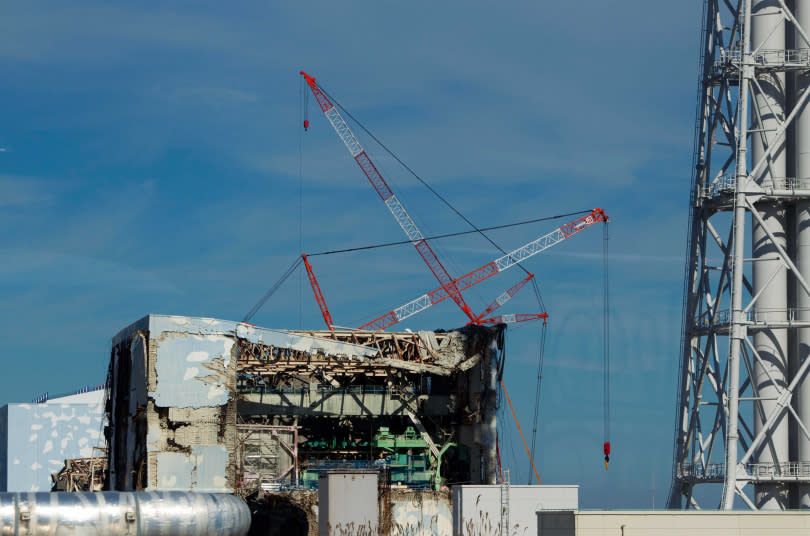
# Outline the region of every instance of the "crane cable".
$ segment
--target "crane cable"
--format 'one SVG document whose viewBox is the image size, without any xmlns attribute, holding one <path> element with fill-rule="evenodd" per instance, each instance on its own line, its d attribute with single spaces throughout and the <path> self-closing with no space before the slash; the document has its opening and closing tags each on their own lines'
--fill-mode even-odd
<svg viewBox="0 0 810 536">
<path fill-rule="evenodd" d="M 438 199 L 458 216 L 499 251 L 503 254 L 507 252 L 490 237 L 483 232 L 500 227 L 490 228 L 479 228 L 437 191 L 432 187 L 380 140 L 360 121 L 324 88 L 319 83 L 318 87 L 330 101 L 383 149 L 388 154 L 434 195 Z M 535 293 L 538 302 L 541 306 L 541 310 L 545 311 L 545 309 L 539 287 L 536 280 L 532 279 Z M 522 270 L 526 275 L 531 275 L 529 271 L 521 264 L 517 264 L 518 268 Z M 308 121 L 305 121 L 305 127 L 308 127 Z M 425 238 L 426 241 L 431 238 Z"/>
<path fill-rule="evenodd" d="M 344 113 L 382 148 L 387 153 L 434 195 L 438 199 L 450 209 L 473 229 L 503 254 L 507 253 L 497 243 L 483 232 L 488 229 L 482 229 L 478 227 L 432 187 L 383 143 L 368 129 L 319 84 L 319 89 L 330 99 L 332 103 Z M 528 275 L 530 272 L 521 265 L 516 265 Z"/>
<path fill-rule="evenodd" d="M 298 267 L 302 262 L 302 257 L 298 256 L 292 264 L 284 273 L 280 278 L 260 299 L 243 318 L 242 322 L 248 323 L 261 308 Z"/>
<path fill-rule="evenodd" d="M 552 216 L 520 221 L 501 225 L 486 227 L 471 231 L 462 231 L 429 236 L 419 240 L 403 240 L 384 243 L 333 250 L 329 250 L 320 252 L 306 254 L 310 257 L 352 252 L 388 247 L 407 244 L 413 244 L 422 240 L 434 240 L 465 235 L 477 233 L 483 231 L 502 229 L 526 225 L 539 222 L 553 220 L 591 212 L 588 210 L 583 210 Z M 543 301 L 539 296 L 539 289 L 535 280 L 536 279 L 532 279 L 536 294 L 541 302 Z"/>
<path fill-rule="evenodd" d="M 524 445 L 525 450 L 530 457 L 531 466 L 537 479 L 538 484 L 542 484 L 539 475 L 539 474 L 532 458 L 523 433 L 521 428 L 515 411 L 502 378 L 501 376 L 500 380 L 500 384 L 511 411 L 516 423 L 519 432 Z"/>
<path fill-rule="evenodd" d="M 307 254 L 308 257 L 320 256 L 374 249 L 413 243 L 408 240 L 400 241 L 327 251 Z M 291 275 L 288 269 L 281 277 L 267 292 L 246 315 L 242 322 L 247 322 L 255 315 L 284 281 Z M 525 225 L 538 222 L 552 220 L 589 212 L 590 211 L 579 211 L 575 212 L 547 217 L 539 218 L 484 228 L 480 230 L 487 230 L 507 228 Z M 444 234 L 427 237 L 426 240 L 431 240 L 451 237 L 474 233 L 478 231 L 462 231 L 460 232 Z M 533 277 L 532 282 L 536 296 L 542 310 L 546 310 L 545 309 L 536 281 Z M 292 271 L 302 263 L 301 257 L 297 256 L 293 264 Z"/>
<path fill-rule="evenodd" d="M 538 367 L 536 385 L 536 392 L 534 410 L 532 438 L 530 456 L 531 460 L 535 460 L 537 428 L 539 419 L 540 400 L 542 376 L 544 360 L 544 350 L 546 338 L 546 331 L 547 325 L 544 320 L 541 330 L 539 345 Z M 528 486 L 532 484 L 532 476 L 530 472 Z"/>
<path fill-rule="evenodd" d="M 308 129 L 309 124 L 308 113 L 308 101 L 304 81 L 299 76 L 299 110 L 300 118 L 303 123 L 303 129 L 298 128 L 299 134 L 298 193 L 298 206 L 299 256 L 304 253 L 303 248 L 303 173 L 304 151 L 304 134 Z M 299 292 L 299 304 L 298 317 L 299 329 L 303 329 L 303 287 L 304 276 L 303 271 L 300 271 L 298 280 Z"/>
<path fill-rule="evenodd" d="M 604 436 L 603 451 L 604 455 L 605 469 L 608 470 L 610 458 L 610 352 L 610 324 L 608 246 L 609 241 L 608 222 L 605 220 L 603 230 L 603 342 L 603 432 Z"/>
</svg>

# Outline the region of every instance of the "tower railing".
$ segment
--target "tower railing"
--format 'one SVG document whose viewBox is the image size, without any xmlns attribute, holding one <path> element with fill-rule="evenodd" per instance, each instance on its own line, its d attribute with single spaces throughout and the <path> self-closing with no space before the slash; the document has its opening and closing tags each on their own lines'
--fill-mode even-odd
<svg viewBox="0 0 810 536">
<path fill-rule="evenodd" d="M 798 49 L 774 49 L 760 50 L 752 53 L 752 61 L 759 66 L 771 67 L 810 66 L 810 48 L 800 48 Z M 716 59 L 714 64 L 715 68 L 720 68 L 726 65 L 730 64 L 741 67 L 743 58 L 742 51 L 738 48 L 731 49 L 720 49 L 719 58 Z"/>
<path fill-rule="evenodd" d="M 738 479 L 740 478 L 739 469 L 744 470 L 745 478 L 753 482 L 758 482 L 776 480 L 789 480 L 810 482 L 810 462 L 785 462 L 781 463 L 748 463 L 738 467 Z M 726 473 L 726 463 L 695 463 L 693 464 L 680 464 L 678 468 L 679 474 L 682 478 L 697 481 L 722 481 Z"/>
<path fill-rule="evenodd" d="M 767 195 L 776 191 L 781 191 L 792 194 L 803 192 L 810 192 L 810 178 L 782 177 L 769 177 L 764 184 L 759 185 L 763 190 L 763 194 Z M 729 197 L 735 195 L 737 184 L 737 180 L 735 175 L 731 174 L 726 174 L 717 178 L 710 184 L 699 189 L 699 196 L 704 199 L 716 199 L 720 197 Z"/>
<path fill-rule="evenodd" d="M 784 321 L 792 322 L 810 319 L 810 307 L 790 307 L 788 308 L 767 308 L 755 309 L 748 311 L 743 311 L 743 321 L 752 324 L 762 323 L 766 324 L 773 321 L 785 322 Z M 732 319 L 732 311 L 728 309 L 717 311 L 717 315 L 713 323 L 711 318 L 713 315 L 713 311 L 704 311 L 695 322 L 695 325 L 701 327 L 708 327 L 713 324 L 716 325 L 729 324 Z"/>
</svg>

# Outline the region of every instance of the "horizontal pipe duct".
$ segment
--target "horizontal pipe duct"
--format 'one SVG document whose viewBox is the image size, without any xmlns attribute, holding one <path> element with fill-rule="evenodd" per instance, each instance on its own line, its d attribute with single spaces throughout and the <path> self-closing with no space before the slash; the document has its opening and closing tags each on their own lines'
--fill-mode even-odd
<svg viewBox="0 0 810 536">
<path fill-rule="evenodd" d="M 232 495 L 220 494 L 176 492 L 57 492 L 53 493 L 0 493 L 0 536 L 159 536 L 201 536 L 205 535 L 244 536 L 249 531 L 251 517 L 249 508 L 244 501 Z"/>
</svg>

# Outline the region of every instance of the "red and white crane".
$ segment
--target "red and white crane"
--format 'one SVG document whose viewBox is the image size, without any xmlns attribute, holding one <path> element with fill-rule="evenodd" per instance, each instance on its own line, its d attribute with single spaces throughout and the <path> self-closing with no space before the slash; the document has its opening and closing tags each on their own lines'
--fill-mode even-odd
<svg viewBox="0 0 810 536">
<path fill-rule="evenodd" d="M 336 108 L 334 104 L 317 84 L 315 79 L 303 71 L 300 71 L 310 88 L 322 111 L 331 124 L 338 135 L 373 187 L 414 246 L 443 289 L 468 317 L 471 321 L 475 321 L 476 316 L 467 304 L 461 294 L 455 286 L 453 279 L 439 260 L 419 229 L 393 192 Z"/>
<path fill-rule="evenodd" d="M 608 218 L 603 209 L 597 208 L 585 215 L 456 279 L 451 277 L 415 223 L 391 189 L 349 127 L 330 98 L 306 72 L 300 71 L 311 90 L 322 111 L 375 190 L 416 249 L 441 286 L 363 325 L 358 329 L 383 330 L 448 298 L 452 299 L 467 316 L 472 324 L 508 323 L 547 318 L 547 313 L 489 315 L 509 300 L 534 277 L 531 273 L 497 297 L 481 314 L 476 315 L 462 297 L 461 292 L 551 247 L 598 222 L 607 222 Z M 301 255 L 314 293 L 324 319 L 329 329 L 334 330 L 333 321 L 318 283 L 306 255 Z M 605 390 L 605 441 L 603 447 L 606 470 L 608 466 L 610 450 L 608 427 L 608 376 L 606 371 Z M 605 322 L 607 322 L 607 252 L 605 248 Z M 605 364 L 609 355 L 608 342 L 605 348 Z M 308 129 L 309 121 L 305 118 L 303 128 Z M 532 458 L 532 464 L 539 483 L 539 478 Z M 527 452 L 533 458 L 524 439 Z M 604 340 L 608 340 L 606 327 Z"/>
<path fill-rule="evenodd" d="M 461 277 L 452 281 L 455 292 L 460 292 L 480 283 L 489 278 L 508 269 L 586 229 L 599 222 L 607 222 L 609 219 L 602 208 L 596 208 L 586 215 L 570 222 L 484 265 Z M 443 285 L 363 325 L 358 329 L 380 331 L 443 301 L 452 296 Z M 528 276 L 500 295 L 479 315 L 472 319 L 470 323 L 481 324 L 508 323 L 547 318 L 547 313 L 517 314 L 498 315 L 494 317 L 484 318 L 506 302 L 521 288 L 534 277 L 533 273 Z M 319 285 L 306 255 L 301 255 L 317 302 L 328 328 L 333 330 L 333 321 Z"/>
<path fill-rule="evenodd" d="M 330 331 L 334 331 L 334 323 L 327 306 L 318 282 L 311 266 L 305 253 L 300 256 L 302 258 L 313 293 L 320 309 L 325 322 Z"/>
<path fill-rule="evenodd" d="M 499 308 L 507 302 L 534 277 L 534 274 L 528 273 L 527 277 L 523 279 L 502 293 L 480 314 L 476 317 L 476 321 L 471 323 L 478 323 L 480 324 L 491 323 L 488 317 L 493 311 Z M 509 319 L 509 316 L 516 316 L 514 315 L 508 315 L 506 316 L 500 315 L 497 317 L 493 317 L 493 319 L 498 318 Z M 495 323 L 509 323 L 505 321 Z M 516 321 L 523 321 L 521 320 L 513 320 Z"/>
<path fill-rule="evenodd" d="M 456 292 L 460 292 L 512 267 L 533 256 L 559 243 L 598 222 L 605 222 L 609 219 L 602 208 L 596 208 L 589 213 L 494 260 L 453 281 Z M 410 301 L 363 325 L 360 329 L 375 330 L 383 330 L 452 296 L 443 286 Z M 530 277 L 511 288 L 495 300 L 485 312 L 487 314 L 496 308 L 492 304 L 503 303 L 517 291 L 516 286 L 527 283 Z M 493 323 L 483 321 L 480 316 L 472 319 L 472 323 Z"/>
</svg>

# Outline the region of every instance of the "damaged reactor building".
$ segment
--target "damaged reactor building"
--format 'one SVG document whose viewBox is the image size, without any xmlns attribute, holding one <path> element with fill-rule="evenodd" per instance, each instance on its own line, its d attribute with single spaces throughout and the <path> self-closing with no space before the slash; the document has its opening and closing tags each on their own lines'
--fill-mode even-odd
<svg viewBox="0 0 810 536">
<path fill-rule="evenodd" d="M 292 331 L 274 330 L 238 322 L 192 317 L 148 315 L 123 330 L 113 339 L 106 399 L 108 463 L 107 490 L 173 490 L 235 493 L 274 492 L 317 487 L 319 473 L 334 467 L 373 468 L 398 487 L 438 490 L 456 482 L 494 484 L 496 469 L 496 379 L 503 365 L 503 327 L 470 326 L 447 332 Z"/>
</svg>

